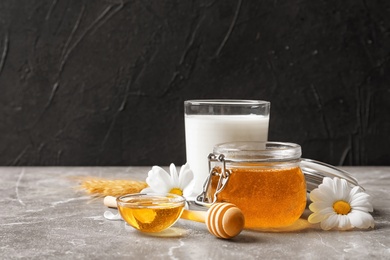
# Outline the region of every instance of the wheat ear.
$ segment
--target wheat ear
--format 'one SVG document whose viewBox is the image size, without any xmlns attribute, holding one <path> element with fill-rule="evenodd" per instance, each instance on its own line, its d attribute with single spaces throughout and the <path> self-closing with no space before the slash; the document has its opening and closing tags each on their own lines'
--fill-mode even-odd
<svg viewBox="0 0 390 260">
<path fill-rule="evenodd" d="M 117 197 L 122 195 L 134 193 L 139 193 L 140 191 L 148 186 L 145 182 L 141 181 L 129 180 L 112 180 L 100 178 L 88 177 L 84 177 L 81 181 L 80 187 L 88 193 L 92 195 L 99 196 L 113 196 Z"/>
</svg>

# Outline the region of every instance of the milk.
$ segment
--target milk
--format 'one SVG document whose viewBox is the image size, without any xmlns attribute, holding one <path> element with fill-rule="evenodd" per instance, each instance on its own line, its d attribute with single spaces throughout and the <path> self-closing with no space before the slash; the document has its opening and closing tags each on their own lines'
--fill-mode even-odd
<svg viewBox="0 0 390 260">
<path fill-rule="evenodd" d="M 267 141 L 269 120 L 269 116 L 255 115 L 185 115 L 186 157 L 187 155 L 187 162 L 194 173 L 195 183 L 194 193 L 198 194 L 202 191 L 204 182 L 209 174 L 208 163 L 208 155 L 213 152 L 214 145 L 220 143 L 236 141 Z"/>
</svg>

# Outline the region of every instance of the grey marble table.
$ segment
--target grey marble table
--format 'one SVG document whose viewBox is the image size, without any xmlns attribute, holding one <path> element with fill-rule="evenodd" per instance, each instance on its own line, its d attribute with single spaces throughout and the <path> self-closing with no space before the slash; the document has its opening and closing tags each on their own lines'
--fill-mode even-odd
<svg viewBox="0 0 390 260">
<path fill-rule="evenodd" d="M 210 235 L 203 224 L 180 219 L 171 229 L 158 235 L 147 235 L 134 230 L 122 221 L 109 221 L 102 216 L 106 209 L 101 199 L 92 199 L 83 192 L 77 189 L 77 183 L 70 177 L 77 176 L 98 176 L 112 179 L 125 178 L 144 180 L 150 167 L 0 167 L 1 208 L 0 213 L 0 259 L 180 259 L 390 259 L 390 167 L 345 167 L 373 197 L 374 211 L 373 215 L 376 222 L 376 229 L 368 230 L 338 231 L 323 231 L 316 225 L 309 225 L 304 215 L 294 227 L 278 232 L 263 232 L 246 230 L 232 240 L 221 240 Z"/>
</svg>

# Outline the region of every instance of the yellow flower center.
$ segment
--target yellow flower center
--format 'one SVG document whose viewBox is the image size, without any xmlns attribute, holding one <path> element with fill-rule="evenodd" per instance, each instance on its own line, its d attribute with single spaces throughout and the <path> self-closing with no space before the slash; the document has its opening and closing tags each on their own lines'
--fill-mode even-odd
<svg viewBox="0 0 390 260">
<path fill-rule="evenodd" d="M 179 188 L 173 188 L 168 192 L 170 193 L 182 196 L 183 194 L 182 190 Z"/>
<path fill-rule="evenodd" d="M 337 214 L 346 215 L 351 211 L 351 207 L 350 204 L 342 200 L 338 200 L 340 201 L 336 201 L 333 205 L 333 208 L 334 210 Z"/>
</svg>

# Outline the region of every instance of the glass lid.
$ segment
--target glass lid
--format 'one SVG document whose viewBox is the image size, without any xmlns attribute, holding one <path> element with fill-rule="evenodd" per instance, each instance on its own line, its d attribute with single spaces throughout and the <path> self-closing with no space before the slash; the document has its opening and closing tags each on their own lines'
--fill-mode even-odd
<svg viewBox="0 0 390 260">
<path fill-rule="evenodd" d="M 340 179 L 344 179 L 352 186 L 359 186 L 363 191 L 364 189 L 358 183 L 357 179 L 348 172 L 328 164 L 310 159 L 306 159 L 302 158 L 300 164 L 301 169 L 304 174 L 306 180 L 307 190 L 309 192 L 318 187 L 322 182 L 324 177 L 331 177 L 329 178 L 339 177 Z"/>
</svg>

